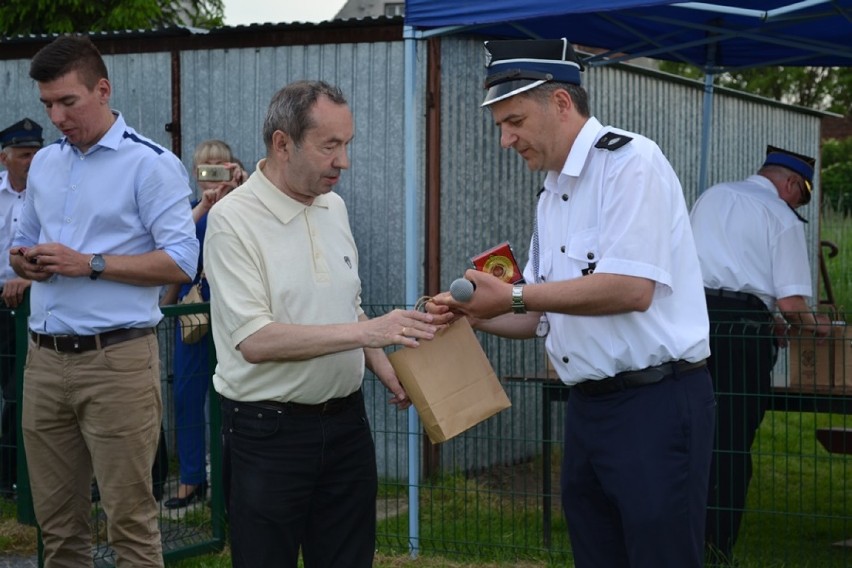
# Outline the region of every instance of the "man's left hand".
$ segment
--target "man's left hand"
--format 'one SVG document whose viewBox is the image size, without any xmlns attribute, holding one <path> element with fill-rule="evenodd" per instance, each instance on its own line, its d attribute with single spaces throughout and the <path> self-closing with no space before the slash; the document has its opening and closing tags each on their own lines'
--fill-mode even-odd
<svg viewBox="0 0 852 568">
<path fill-rule="evenodd" d="M 8 308 L 15 308 L 19 306 L 23 300 L 26 289 L 31 285 L 31 281 L 21 278 L 14 278 L 5 282 L 2 293 L 2 299 Z"/>
</svg>

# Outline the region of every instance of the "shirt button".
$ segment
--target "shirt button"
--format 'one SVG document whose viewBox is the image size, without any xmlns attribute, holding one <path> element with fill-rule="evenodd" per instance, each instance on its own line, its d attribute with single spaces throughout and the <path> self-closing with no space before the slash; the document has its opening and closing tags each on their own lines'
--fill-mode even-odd
<svg viewBox="0 0 852 568">
<path fill-rule="evenodd" d="M 562 360 L 562 362 L 567 364 L 569 361 L 569 357 L 567 356 L 563 356 L 561 360 Z"/>
<path fill-rule="evenodd" d="M 588 252 L 587 254 L 587 258 L 590 260 L 594 259 L 595 256 L 593 252 Z"/>
<path fill-rule="evenodd" d="M 562 198 L 563 201 L 568 201 L 569 197 L 567 194 L 562 194 L 561 198 Z"/>
<path fill-rule="evenodd" d="M 565 252 L 566 248 L 564 245 L 560 247 L 560 251 L 563 253 Z"/>
<path fill-rule="evenodd" d="M 68 217 L 64 219 L 66 223 L 71 223 L 71 219 L 72 218 Z"/>
</svg>

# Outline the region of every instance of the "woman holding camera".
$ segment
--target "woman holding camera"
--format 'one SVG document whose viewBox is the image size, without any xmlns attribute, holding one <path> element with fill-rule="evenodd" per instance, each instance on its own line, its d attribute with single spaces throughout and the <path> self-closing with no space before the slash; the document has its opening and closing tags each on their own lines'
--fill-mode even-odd
<svg viewBox="0 0 852 568">
<path fill-rule="evenodd" d="M 205 405 L 212 371 L 209 367 L 209 346 L 211 342 L 206 336 L 194 343 L 185 343 L 179 326 L 176 330 L 173 363 L 173 379 L 174 415 L 180 478 L 177 494 L 163 504 L 168 509 L 180 508 L 205 498 L 207 490 L 206 461 Z M 193 205 L 192 213 L 196 226 L 196 235 L 203 246 L 206 227 L 207 213 L 220 200 L 242 183 L 248 176 L 226 142 L 214 139 L 204 141 L 197 146 L 193 156 L 193 169 L 201 196 Z M 203 247 L 199 259 L 198 271 L 192 283 L 169 286 L 161 301 L 161 305 L 170 305 L 178 302 L 194 287 L 199 285 L 203 301 L 209 301 L 209 288 L 203 272 Z"/>
</svg>

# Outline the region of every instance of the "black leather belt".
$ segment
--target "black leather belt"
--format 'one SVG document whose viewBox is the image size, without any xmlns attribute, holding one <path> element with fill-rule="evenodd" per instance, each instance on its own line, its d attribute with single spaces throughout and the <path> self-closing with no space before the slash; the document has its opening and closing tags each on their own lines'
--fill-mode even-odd
<svg viewBox="0 0 852 568">
<path fill-rule="evenodd" d="M 576 389 L 586 396 L 596 396 L 620 391 L 629 388 L 634 388 L 657 383 L 669 377 L 682 373 L 701 368 L 706 366 L 706 359 L 698 362 L 690 362 L 679 360 L 636 371 L 626 371 L 609 378 L 598 380 L 589 380 L 573 385 L 572 389 Z"/>
<path fill-rule="evenodd" d="M 362 391 L 360 389 L 345 397 L 339 398 L 333 398 L 318 404 L 306 404 L 291 402 L 269 401 L 271 400 L 250 402 L 232 401 L 237 406 L 243 406 L 254 407 L 267 410 L 271 410 L 285 414 L 298 415 L 334 415 L 354 405 L 362 399 Z"/>
<path fill-rule="evenodd" d="M 721 298 L 738 302 L 753 308 L 767 310 L 765 303 L 757 296 L 753 294 L 744 292 L 721 289 L 713 289 L 705 288 L 705 296 Z"/>
<path fill-rule="evenodd" d="M 60 353 L 79 353 L 99 349 L 154 333 L 154 328 L 123 328 L 92 335 L 45 335 L 30 331 L 30 335 L 34 343 L 40 347 L 52 349 Z"/>
</svg>

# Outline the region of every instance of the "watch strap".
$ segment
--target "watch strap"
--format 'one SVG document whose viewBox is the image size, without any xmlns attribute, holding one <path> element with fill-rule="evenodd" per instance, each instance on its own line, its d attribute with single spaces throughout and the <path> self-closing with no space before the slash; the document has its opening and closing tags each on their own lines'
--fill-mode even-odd
<svg viewBox="0 0 852 568">
<path fill-rule="evenodd" d="M 523 284 L 515 284 L 512 289 L 512 304 L 511 302 L 512 311 L 516 314 L 522 314 L 526 313 L 526 307 L 523 298 Z"/>
</svg>

